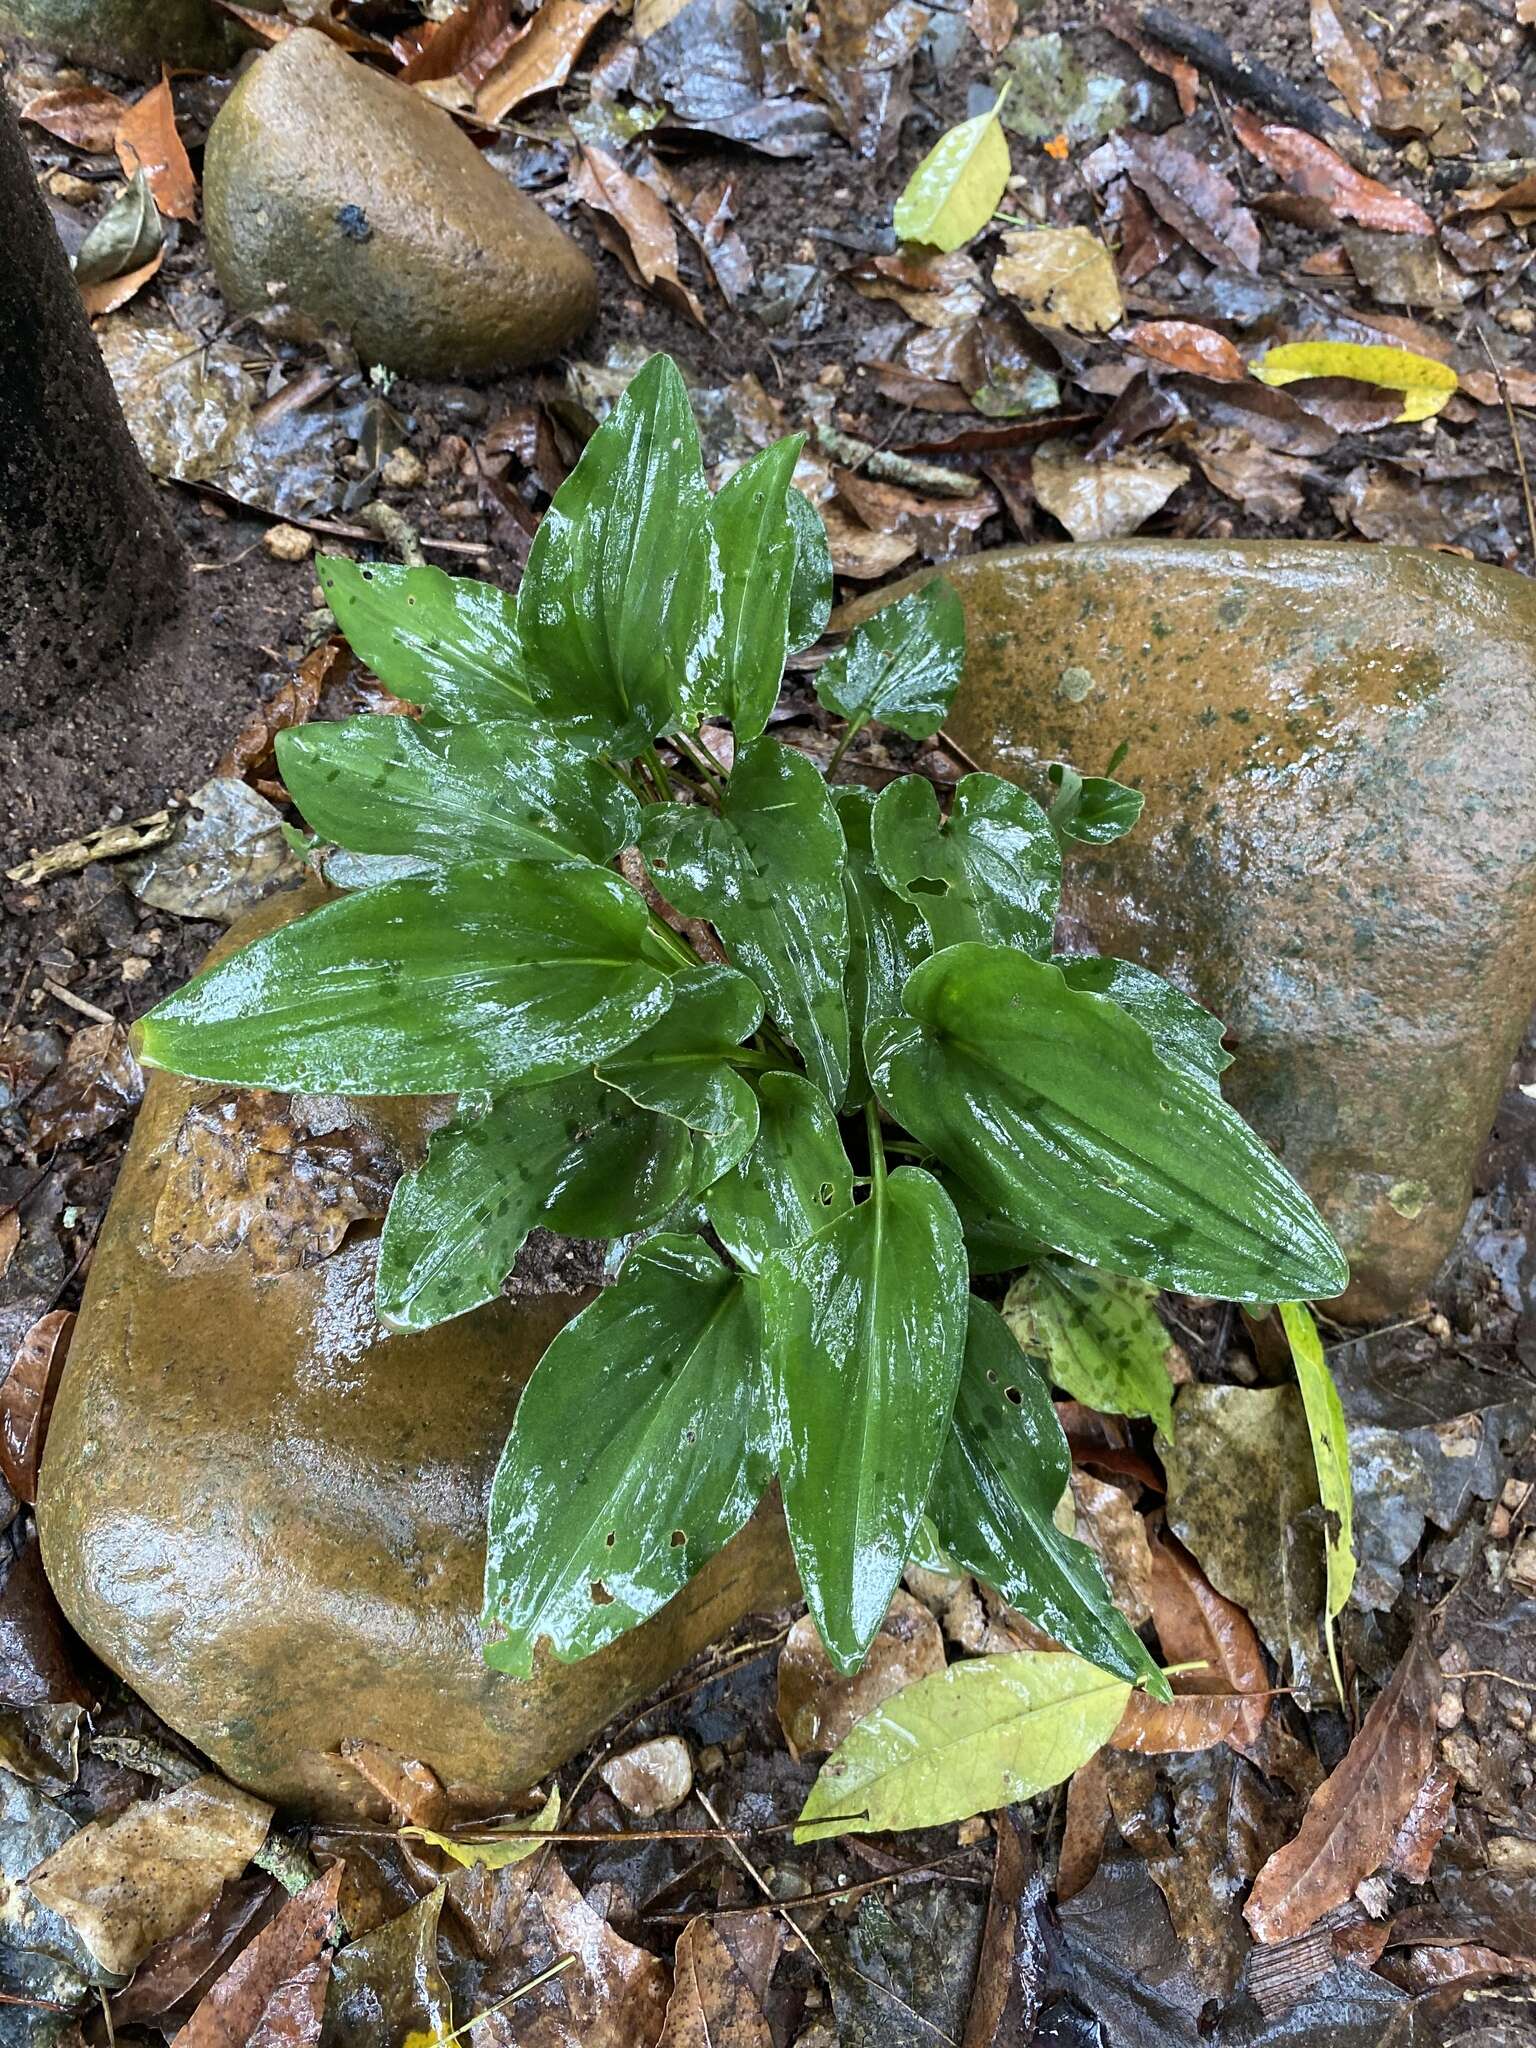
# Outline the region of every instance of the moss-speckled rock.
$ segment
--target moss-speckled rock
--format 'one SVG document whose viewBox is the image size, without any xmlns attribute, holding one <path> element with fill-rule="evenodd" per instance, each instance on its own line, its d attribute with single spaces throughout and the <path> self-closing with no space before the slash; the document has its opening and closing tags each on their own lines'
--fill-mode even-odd
<svg viewBox="0 0 1536 2048">
<path fill-rule="evenodd" d="M 0 33 L 13 33 L 76 62 L 91 63 L 127 76 L 155 76 L 162 62 L 199 69 L 216 69 L 234 62 L 249 40 L 233 19 L 220 13 L 208 0 L 0 0 Z M 260 11 L 274 11 L 278 0 L 248 0 Z"/>
<path fill-rule="evenodd" d="M 305 29 L 286 38 L 252 65 L 222 108 L 210 132 L 205 159 L 205 216 L 210 248 L 225 298 L 236 312 L 283 306 L 297 322 L 332 323 L 348 334 L 365 359 L 415 374 L 483 373 L 545 359 L 575 339 L 596 312 L 597 292 L 594 268 L 570 237 L 530 199 L 492 169 L 446 113 L 416 92 L 351 59 L 323 34 Z"/>
<path fill-rule="evenodd" d="M 1397 1313 L 1421 1296 L 1454 1239 L 1469 1200 L 1471 1170 L 1536 992 L 1536 585 L 1515 574 L 1428 552 L 1340 544 L 1138 541 L 994 552 L 947 566 L 968 612 L 970 658 L 952 730 L 981 763 L 1043 791 L 1042 764 L 1060 757 L 1099 773 L 1122 740 L 1130 747 L 1119 774 L 1146 793 L 1143 823 L 1124 841 L 1070 862 L 1067 907 L 1086 919 L 1098 948 L 1165 971 L 1226 1019 L 1239 1055 L 1225 1086 L 1323 1207 L 1354 1263 L 1349 1307 L 1363 1314 Z"/>
<path fill-rule="evenodd" d="M 376 1239 L 356 1232 L 320 1264 L 258 1276 L 243 1248 L 170 1272 L 149 1241 L 160 1186 L 186 1110 L 221 1093 L 161 1074 L 152 1079 L 100 1240 L 48 1438 L 38 1506 L 45 1568 L 70 1619 L 99 1655 L 235 1781 L 285 1804 L 332 1816 L 367 1810 L 366 1787 L 335 1753 L 344 1737 L 364 1737 L 428 1762 L 467 1803 L 488 1811 L 559 1763 L 601 1726 L 743 1617 L 794 1597 L 794 1569 L 780 1512 L 768 1507 L 659 1614 L 591 1659 L 567 1665 L 542 1657 L 528 1683 L 489 1671 L 479 1651 L 484 1512 L 492 1473 L 522 1385 L 576 1298 L 497 1303 L 425 1334 L 381 1340 L 371 1308 Z M 424 1104 L 376 1102 L 354 1106 L 357 1117 L 409 1157 L 420 1151 Z M 280 922 L 303 896 L 265 905 L 231 935 L 231 944 Z"/>
</svg>

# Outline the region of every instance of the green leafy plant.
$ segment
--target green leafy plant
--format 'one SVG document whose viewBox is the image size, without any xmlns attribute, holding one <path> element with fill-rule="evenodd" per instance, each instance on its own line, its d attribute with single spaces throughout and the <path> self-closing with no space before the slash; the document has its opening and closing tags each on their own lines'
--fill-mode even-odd
<svg viewBox="0 0 1536 2048">
<path fill-rule="evenodd" d="M 772 445 L 711 494 L 681 375 L 661 356 L 639 372 L 544 516 L 516 597 L 435 571 L 323 561 L 320 581 L 356 653 L 420 713 L 305 726 L 279 736 L 279 765 L 340 897 L 204 973 L 140 1021 L 143 1060 L 214 1082 L 281 1090 L 457 1097 L 458 1110 L 399 1184 L 381 1236 L 376 1305 L 390 1328 L 418 1330 L 494 1298 L 533 1226 L 616 1241 L 617 1278 L 554 1339 L 524 1393 L 491 1499 L 486 1596 L 490 1662 L 526 1674 L 543 1639 L 562 1659 L 586 1656 L 656 1610 L 738 1530 L 777 1476 L 809 1606 L 838 1666 L 859 1664 L 911 1554 L 936 1542 L 1094 1665 L 1167 1693 L 1090 1552 L 1055 1526 L 1068 1460 L 1043 1366 L 972 1287 L 972 1275 L 1042 1265 L 1057 1326 L 1076 1298 L 1135 1317 L 1146 1298 L 1120 1280 L 1262 1302 L 1333 1296 L 1348 1277 L 1336 1244 L 1300 1189 L 1220 1096 L 1221 1025 L 1173 987 L 1134 964 L 1052 952 L 1064 845 L 1126 828 L 1140 800 L 1108 779 L 1058 775 L 1051 816 L 1011 782 L 970 773 L 946 802 L 922 775 L 901 774 L 876 796 L 766 733 L 787 659 L 826 629 L 832 574 L 821 520 L 792 486 L 799 436 Z M 954 591 L 939 580 L 875 613 L 819 671 L 821 704 L 854 732 L 873 722 L 918 739 L 942 726 L 964 666 L 964 617 Z M 700 735 L 705 719 L 732 725 L 728 772 Z M 1119 1278 L 1084 1292 L 1082 1265 Z"/>
</svg>

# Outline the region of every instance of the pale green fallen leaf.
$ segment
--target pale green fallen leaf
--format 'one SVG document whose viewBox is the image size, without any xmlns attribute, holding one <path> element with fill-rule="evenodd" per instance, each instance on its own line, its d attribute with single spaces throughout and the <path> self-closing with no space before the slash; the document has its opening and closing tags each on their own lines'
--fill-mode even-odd
<svg viewBox="0 0 1536 2048">
<path fill-rule="evenodd" d="M 1303 379 L 1346 378 L 1402 392 L 1405 405 L 1396 423 L 1416 422 L 1439 412 L 1458 387 L 1457 372 L 1445 363 L 1393 346 L 1332 342 L 1303 342 L 1278 345 L 1249 366 L 1253 375 L 1267 385 L 1280 386 Z"/>
<path fill-rule="evenodd" d="M 1048 1378 L 1076 1399 L 1101 1412 L 1152 1417 L 1166 1437 L 1173 1437 L 1172 1386 L 1168 1362 L 1174 1344 L 1154 1308 L 1158 1290 L 1141 1281 L 1105 1273 L 1074 1261 L 1041 1261 L 1027 1269 L 1010 1287 L 1002 1313 L 1024 1351 L 1044 1357 Z"/>
<path fill-rule="evenodd" d="M 1353 1500 L 1346 1422 L 1340 1396 L 1328 1368 L 1313 1317 L 1305 1303 L 1280 1303 L 1280 1315 L 1291 1349 L 1307 1421 L 1325 1520 L 1326 1568 L 1326 1609 L 1330 1624 L 1344 1608 L 1353 1586 L 1357 1566 L 1353 1546 Z M 1331 1626 L 1327 1636 L 1329 1655 L 1341 1700 L 1345 1697 L 1337 1663 Z"/>
<path fill-rule="evenodd" d="M 1010 1805 L 1062 1782 L 1108 1741 L 1121 1719 L 1132 1687 L 1067 1651 L 1024 1651 L 964 1660 L 908 1686 L 860 1721 L 820 1772 L 794 1832 L 797 1844 L 834 1835 L 941 1825 Z"/>
<path fill-rule="evenodd" d="M 478 1866 L 495 1871 L 520 1863 L 542 1846 L 537 1836 L 550 1831 L 558 1824 L 561 1808 L 561 1794 L 555 1786 L 538 1814 L 527 1820 L 517 1834 L 511 1835 L 488 1829 L 479 1833 L 450 1836 L 417 1826 L 407 1826 L 400 1830 L 401 1837 L 423 1841 L 441 1850 L 455 1862 L 466 1868 Z"/>
<path fill-rule="evenodd" d="M 942 136 L 917 167 L 895 207 L 894 228 L 903 241 L 920 243 L 947 253 L 960 248 L 985 228 L 1003 195 L 1011 169 L 1009 148 L 998 116 L 1006 91 L 990 110 L 955 126 Z"/>
</svg>

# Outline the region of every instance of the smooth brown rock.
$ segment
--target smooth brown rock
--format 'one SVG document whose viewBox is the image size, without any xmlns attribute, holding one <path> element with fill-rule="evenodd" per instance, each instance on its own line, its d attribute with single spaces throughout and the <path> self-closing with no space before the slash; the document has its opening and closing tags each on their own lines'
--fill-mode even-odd
<svg viewBox="0 0 1536 2048">
<path fill-rule="evenodd" d="M 292 325 L 333 323 L 347 333 L 366 360 L 417 374 L 484 373 L 546 359 L 574 340 L 596 313 L 596 276 L 585 254 L 539 206 L 491 168 L 448 115 L 415 91 L 353 60 L 317 31 L 300 29 L 252 64 L 221 110 L 208 137 L 204 176 L 205 216 L 210 249 L 225 298 L 234 312 L 281 309 Z"/>
<path fill-rule="evenodd" d="M 369 1810 L 369 1787 L 335 1754 L 343 1738 L 362 1738 L 427 1763 L 464 1804 L 488 1811 L 538 1779 L 746 1614 L 795 1597 L 793 1565 L 779 1509 L 767 1506 L 659 1615 L 591 1659 L 568 1665 L 542 1656 L 528 1683 L 488 1670 L 479 1651 L 485 1500 L 521 1386 L 578 1297 L 497 1303 L 421 1335 L 381 1339 L 371 1308 L 376 1238 L 354 1231 L 332 1256 L 294 1270 L 257 1272 L 247 1248 L 169 1269 L 148 1235 L 177 1134 L 189 1109 L 221 1092 L 162 1074 L 152 1079 L 106 1220 L 47 1440 L 38 1507 L 45 1567 L 67 1615 L 94 1650 L 234 1781 L 281 1804 L 336 1817 Z M 408 1158 L 419 1153 L 427 1105 L 375 1100 L 349 1106 L 357 1121 Z M 304 890 L 262 906 L 230 937 L 242 943 L 311 900 Z"/>
<path fill-rule="evenodd" d="M 1502 570 L 1417 550 L 1328 543 L 1135 541 L 983 553 L 945 565 L 967 609 L 970 658 L 951 730 L 980 763 L 1047 795 L 1042 765 L 1058 758 L 1100 774 L 1122 740 L 1130 747 L 1118 775 L 1146 793 L 1143 820 L 1126 839 L 1069 861 L 1066 907 L 1085 920 L 1097 948 L 1161 970 L 1226 1019 L 1238 1056 L 1223 1085 L 1322 1207 L 1353 1262 L 1347 1311 L 1362 1317 L 1397 1314 L 1420 1298 L 1455 1239 L 1470 1197 L 1472 1167 L 1536 996 L 1536 583 Z"/>
<path fill-rule="evenodd" d="M 249 40 L 238 24 L 206 0 L 0 0 L 0 32 L 14 33 L 71 60 L 134 76 L 157 76 L 161 63 L 212 70 L 233 63 Z M 259 12 L 276 12 L 280 0 L 247 0 Z"/>
</svg>

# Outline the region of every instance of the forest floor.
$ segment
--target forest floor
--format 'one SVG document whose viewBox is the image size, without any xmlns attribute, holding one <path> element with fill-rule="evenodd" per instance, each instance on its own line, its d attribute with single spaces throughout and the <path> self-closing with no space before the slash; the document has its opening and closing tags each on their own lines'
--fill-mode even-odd
<svg viewBox="0 0 1536 2048">
<path fill-rule="evenodd" d="M 284 1901 L 278 1879 L 253 1869 L 144 1963 L 127 1992 L 85 2000 L 53 1933 L 24 1920 L 21 1880 L 53 1817 L 111 1815 L 155 1789 L 154 1757 L 185 1750 L 68 1632 L 39 1572 L 28 1500 L 47 1404 L 142 1087 L 124 1027 L 191 970 L 231 914 L 285 874 L 271 730 L 380 704 L 331 636 L 308 546 L 412 557 L 514 586 L 543 506 L 639 359 L 665 348 L 688 375 L 712 465 L 803 427 L 845 597 L 957 551 L 1114 534 L 1349 538 L 1442 547 L 1530 574 L 1536 549 L 1521 443 L 1536 445 L 1536 39 L 1529 0 L 1189 6 L 1193 64 L 1114 7 L 980 0 L 959 9 L 851 9 L 798 65 L 772 40 L 759 138 L 806 132 L 806 154 L 769 155 L 680 120 L 619 126 L 611 109 L 683 97 L 690 83 L 601 8 L 567 79 L 470 132 L 590 250 L 603 283 L 600 317 L 567 362 L 474 384 L 372 375 L 334 334 L 296 345 L 228 317 L 196 218 L 170 222 L 157 268 L 96 323 L 133 424 L 192 559 L 211 650 L 198 721 L 125 705 L 115 737 L 70 761 L 20 762 L 0 786 L 8 874 L 0 899 L 0 1372 L 9 1528 L 0 1545 L 0 1883 L 14 1946 L 0 1955 L 0 2042 L 162 2039 L 238 1964 L 266 1987 L 246 2023 L 211 2007 L 198 2042 L 364 2040 L 321 2018 L 330 1955 L 291 1917 L 256 1968 L 251 1941 Z M 389 1829 L 294 1835 L 312 1870 L 346 1861 L 343 1904 L 353 1938 L 384 1930 L 370 1964 L 395 2040 L 445 2033 L 433 1942 L 461 2025 L 585 1939 L 584 1963 L 464 2038 L 649 2048 L 677 1964 L 667 2042 L 812 2048 L 1005 2043 L 1419 2044 L 1536 2042 L 1536 1098 L 1536 1047 L 1526 1044 L 1480 1167 L 1469 1226 L 1433 1303 L 1382 1332 L 1326 1332 L 1350 1418 L 1372 1592 L 1345 1613 L 1346 1710 L 1288 1695 L 1279 1669 L 1262 1735 L 1164 1755 L 1110 1750 L 1056 1794 L 952 1829 L 792 1848 L 785 1833 L 815 1775 L 780 1721 L 786 1678 L 834 1725 L 848 1701 L 832 1674 L 784 1663 L 788 1615 L 745 1629 L 559 1773 L 564 1829 L 597 1834 L 502 1875 L 455 1878 L 440 1925 L 422 1917 L 445 1866 Z M 76 249 L 123 184 L 101 97 L 142 90 L 19 48 L 5 75 L 66 246 Z M 1012 76 L 1009 223 L 939 262 L 897 250 L 891 209 L 937 134 L 988 106 Z M 1150 1425 L 1070 1413 L 1080 1525 L 1155 1629 L 1160 1605 L 1147 1538 L 1177 1517 Z M 1054 325 L 1008 276 L 1005 237 L 1032 224 L 1102 234 L 1115 249 L 1119 318 Z M 1308 1877 L 1324 1905 L 1293 1940 L 1256 1946 L 1241 1909 L 1255 1874 L 1321 1797 L 1340 1841 L 1389 1832 L 1383 1854 Z M 1456 370 L 1459 388 L 1432 418 L 1398 425 L 1399 397 L 1321 363 L 1298 396 L 1252 380 L 1242 362 L 1287 341 L 1388 345 Z M 1029 1632 L 974 1585 L 916 1577 L 907 1627 L 931 1658 L 1016 1648 Z M 1278 1375 L 1263 1338 L 1206 1303 L 1162 1302 L 1184 1376 L 1253 1387 Z M 665 1733 L 688 1743 L 699 1790 L 654 1826 L 625 1808 L 598 1764 Z M 745 0 L 694 0 L 693 71 L 728 75 Z M 327 16 L 392 67 L 412 9 L 337 1 Z M 171 101 L 192 176 L 228 80 L 176 77 Z M 397 1823 L 439 1811 L 417 1777 L 374 1763 Z M 598 158 L 623 164 L 606 213 L 575 196 Z M 1238 76 L 1221 51 L 1273 65 L 1279 86 Z M 918 1652 L 884 1651 L 889 1690 Z"/>
</svg>

